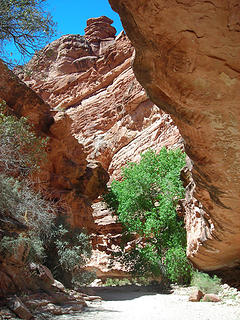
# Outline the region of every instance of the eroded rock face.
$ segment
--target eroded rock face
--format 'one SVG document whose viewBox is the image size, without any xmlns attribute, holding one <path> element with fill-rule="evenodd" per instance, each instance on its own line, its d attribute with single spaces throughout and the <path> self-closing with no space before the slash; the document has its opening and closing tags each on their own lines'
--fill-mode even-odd
<svg viewBox="0 0 240 320">
<path fill-rule="evenodd" d="M 108 33 L 112 20 L 101 17 L 88 20 L 85 38 L 72 35 L 67 36 L 68 49 L 71 53 L 74 48 L 78 48 L 83 41 L 86 47 L 92 47 L 92 57 L 88 51 L 84 58 L 94 57 L 94 64 L 89 66 L 86 70 L 76 70 L 72 73 L 66 72 L 58 73 L 59 58 L 48 58 L 47 53 L 54 45 L 56 57 L 61 56 L 63 60 L 71 54 L 62 50 L 61 45 L 64 38 L 62 37 L 43 49 L 40 61 L 45 61 L 46 67 L 38 62 L 38 57 L 34 58 L 29 64 L 34 71 L 30 77 L 26 72 L 19 74 L 24 81 L 41 95 L 43 99 L 57 111 L 55 119 L 68 117 L 70 126 L 62 131 L 64 135 L 69 132 L 77 139 L 78 143 L 82 145 L 88 161 L 98 161 L 110 175 L 110 180 L 119 177 L 121 168 L 129 161 L 139 161 L 140 153 L 150 148 L 159 151 L 163 146 L 172 147 L 183 147 L 183 142 L 178 130 L 170 116 L 159 110 L 157 106 L 152 103 L 135 77 L 131 67 L 131 62 L 133 54 L 133 47 L 123 31 L 115 38 L 113 33 L 106 38 L 105 27 Z M 118 265 L 110 270 L 106 267 L 107 258 L 115 249 L 120 240 L 121 227 L 101 202 L 96 202 L 93 206 L 93 217 L 95 224 L 95 235 L 93 239 L 93 245 L 96 251 L 90 266 L 95 267 L 98 275 L 102 277 L 111 276 L 127 276 Z M 78 60 L 83 58 L 82 53 L 73 58 Z M 89 190 L 84 185 L 85 193 Z"/>
<path fill-rule="evenodd" d="M 60 114 L 53 118 L 54 113 L 50 112 L 50 107 L 32 90 L 22 82 L 0 61 L 0 101 L 4 99 L 12 112 L 18 116 L 24 116 L 28 118 L 29 122 L 33 124 L 37 134 L 42 137 L 48 137 L 47 158 L 45 162 L 41 164 L 41 168 L 40 172 L 35 174 L 32 178 L 36 183 L 36 187 L 49 198 L 68 204 L 65 207 L 69 222 L 79 227 L 85 227 L 89 232 L 96 231 L 94 220 L 92 214 L 91 202 L 99 196 L 105 190 L 106 184 L 109 178 L 108 174 L 103 168 L 100 163 L 87 161 L 83 146 L 77 140 L 71 133 L 71 129 L 72 121 L 69 116 Z M 27 269 L 23 260 L 24 253 L 19 248 L 18 257 L 0 256 L 0 296 L 19 291 L 27 288 L 36 289 L 36 284 L 32 278 L 30 273 Z M 27 231 L 28 227 L 21 221 L 16 220 L 14 217 L 7 217 L 5 213 L 0 212 L 0 242 L 2 237 Z"/>
<path fill-rule="evenodd" d="M 64 136 L 68 129 L 83 147 L 89 161 L 98 161 L 110 174 L 112 179 L 119 176 L 120 168 L 128 161 L 136 161 L 140 159 L 140 153 L 150 148 L 160 150 L 163 145 L 169 146 L 182 146 L 182 140 L 177 129 L 169 115 L 161 111 L 150 101 L 145 92 L 134 76 L 131 66 L 133 48 L 123 31 L 104 52 L 97 55 L 94 66 L 90 66 L 85 72 L 76 71 L 72 74 L 56 75 L 55 71 L 58 66 L 58 60 L 51 61 L 51 69 L 46 70 L 44 66 L 39 67 L 39 63 L 36 56 L 29 64 L 33 70 L 31 78 L 25 73 L 20 73 L 20 77 L 44 99 L 57 113 L 55 117 L 60 123 L 65 117 L 69 119 L 69 127 L 62 130 Z M 45 48 L 40 60 L 46 60 L 46 67 L 49 63 L 46 53 L 53 44 L 56 49 L 56 56 L 60 55 L 61 49 L 62 37 Z M 67 35 L 69 43 L 73 43 L 73 47 L 78 47 L 76 35 Z M 101 18 L 90 19 L 90 26 L 92 21 L 103 20 Z M 98 43 L 100 48 L 105 38 Z M 43 71 L 48 73 L 42 78 Z M 59 123 L 59 131 L 63 127 Z M 86 46 L 90 45 L 87 40 Z M 89 30 L 89 37 L 92 35 Z M 82 37 L 78 40 L 82 42 Z M 66 56 L 70 55 L 67 51 Z"/>
<path fill-rule="evenodd" d="M 185 141 L 186 151 L 194 163 L 193 170 L 193 177 L 196 184 L 195 196 L 203 205 L 206 215 L 201 212 L 186 217 L 191 226 L 188 230 L 188 255 L 195 265 L 204 270 L 212 270 L 239 265 L 239 236 L 240 224 L 239 215 L 240 201 L 239 197 L 240 193 L 239 181 L 240 177 L 240 136 L 239 115 L 240 83 L 239 20 L 240 7 L 238 1 L 199 1 L 151 0 L 147 1 L 131 0 L 109 0 L 111 7 L 119 13 L 126 31 L 136 50 L 134 69 L 137 78 L 147 91 L 152 101 L 162 109 L 171 114 Z"/>
<path fill-rule="evenodd" d="M 47 158 L 41 166 L 40 172 L 33 177 L 39 185 L 39 189 L 50 197 L 56 200 L 64 200 L 71 208 L 69 215 L 70 222 L 79 227 L 87 227 L 89 231 L 94 230 L 94 222 L 92 216 L 92 211 L 89 203 L 105 190 L 105 185 L 108 180 L 108 174 L 99 163 L 87 162 L 85 153 L 83 147 L 71 133 L 71 129 L 72 121 L 67 114 L 58 114 L 53 117 L 55 113 L 50 111 L 50 107 L 32 90 L 23 83 L 1 62 L 0 65 L 1 78 L 0 83 L 0 98 L 6 101 L 8 105 L 15 114 L 26 117 L 34 126 L 37 133 L 41 136 L 49 138 L 47 149 Z"/>
<path fill-rule="evenodd" d="M 17 116 L 23 116 L 28 118 L 29 122 L 33 124 L 38 134 L 41 133 L 45 134 L 49 132 L 49 127 L 53 124 L 54 120 L 49 107 L 34 91 L 29 89 L 23 82 L 19 81 L 18 77 L 14 75 L 14 73 L 10 71 L 4 63 L 0 59 L 0 72 L 1 76 L 0 81 L 0 99 L 6 101 L 7 105 L 12 109 Z"/>
<path fill-rule="evenodd" d="M 100 17 L 96 18 L 91 18 L 87 20 L 87 26 L 85 29 L 85 37 L 89 43 L 101 41 L 108 38 L 115 38 L 116 30 L 111 24 L 113 23 L 113 20 L 105 16 Z"/>
</svg>

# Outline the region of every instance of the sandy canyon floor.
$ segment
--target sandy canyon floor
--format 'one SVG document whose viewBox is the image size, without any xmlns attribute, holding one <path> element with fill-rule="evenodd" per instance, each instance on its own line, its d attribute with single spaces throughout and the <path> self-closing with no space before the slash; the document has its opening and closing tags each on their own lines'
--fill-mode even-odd
<svg viewBox="0 0 240 320">
<path fill-rule="evenodd" d="M 102 301 L 98 300 L 98 301 L 88 303 L 88 308 L 82 313 L 74 316 L 68 315 L 55 317 L 55 319 L 62 320 L 68 319 L 81 320 L 240 320 L 240 304 L 236 301 L 231 299 L 216 303 L 210 302 L 188 302 L 189 293 L 189 289 L 184 289 L 176 290 L 170 294 L 164 294 L 155 292 L 146 288 L 135 287 L 130 287 L 96 288 L 95 292 L 98 296 L 102 297 Z"/>
</svg>

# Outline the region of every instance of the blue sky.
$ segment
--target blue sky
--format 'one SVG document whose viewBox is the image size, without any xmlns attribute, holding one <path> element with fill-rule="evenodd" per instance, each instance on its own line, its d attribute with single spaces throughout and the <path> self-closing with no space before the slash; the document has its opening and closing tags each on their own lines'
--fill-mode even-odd
<svg viewBox="0 0 240 320">
<path fill-rule="evenodd" d="M 59 36 L 64 35 L 62 34 L 76 33 L 84 35 L 84 29 L 86 26 L 86 22 L 88 18 L 94 17 L 98 17 L 104 15 L 114 20 L 113 26 L 117 29 L 118 33 L 123 29 L 118 14 L 113 11 L 110 6 L 108 0 L 52 0 L 48 0 L 48 8 L 52 15 L 54 19 L 58 24 L 58 28 Z"/>
<path fill-rule="evenodd" d="M 108 0 L 90 0 L 92 1 L 84 0 L 47 0 L 47 4 L 45 6 L 46 11 L 49 11 L 53 17 L 53 19 L 57 24 L 57 36 L 52 40 L 54 40 L 65 34 L 77 34 L 84 35 L 84 28 L 86 27 L 86 23 L 87 19 L 94 17 L 98 17 L 104 15 L 109 17 L 114 21 L 113 25 L 117 30 L 117 35 L 123 28 L 120 19 L 117 13 L 112 10 Z M 20 55 L 11 44 L 7 48 L 8 52 L 11 52 L 11 58 L 20 61 Z M 30 59 L 29 58 L 25 60 L 25 62 Z"/>
</svg>

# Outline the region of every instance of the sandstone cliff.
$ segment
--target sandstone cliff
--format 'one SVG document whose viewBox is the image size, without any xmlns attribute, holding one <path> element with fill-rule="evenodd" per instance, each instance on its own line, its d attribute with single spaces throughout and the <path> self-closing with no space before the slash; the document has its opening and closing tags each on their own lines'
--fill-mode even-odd
<svg viewBox="0 0 240 320">
<path fill-rule="evenodd" d="M 48 45 L 36 56 L 29 63 L 23 71 L 18 71 L 19 76 L 32 88 L 57 112 L 55 118 L 62 118 L 57 131 L 64 135 L 68 132 L 77 139 L 87 157 L 88 161 L 98 161 L 109 174 L 111 180 L 119 176 L 121 167 L 128 161 L 138 161 L 141 153 L 149 148 L 160 150 L 164 145 L 168 147 L 182 147 L 182 139 L 170 116 L 159 110 L 150 100 L 143 89 L 134 76 L 131 65 L 133 50 L 131 43 L 123 32 L 115 37 L 115 30 L 111 25 L 112 21 L 105 17 L 88 19 L 85 36 L 75 35 L 66 35 Z M 108 276 L 120 276 L 119 266 L 112 270 L 107 270 L 106 265 L 107 254 L 111 252 L 119 241 L 119 235 L 121 228 L 114 220 L 109 212 L 101 202 L 96 202 L 93 206 L 93 217 L 95 221 L 95 235 L 93 239 L 93 244 L 96 249 L 94 259 L 91 264 L 92 268 L 98 264 L 98 275 L 103 276 L 108 271 Z M 71 121 L 68 128 L 63 127 L 65 117 Z M 95 179 L 90 186 L 91 190 L 95 190 Z M 85 194 L 88 187 L 84 186 Z M 57 158 L 52 162 L 58 163 Z M 79 208 L 79 215 L 83 209 Z"/>
<path fill-rule="evenodd" d="M 101 194 L 104 190 L 109 177 L 107 173 L 99 163 L 88 162 L 83 147 L 71 133 L 70 129 L 72 121 L 67 115 L 63 116 L 58 116 L 54 119 L 49 106 L 32 90 L 22 82 L 0 61 L 0 101 L 5 100 L 12 112 L 18 116 L 25 116 L 34 126 L 37 134 L 44 137 L 49 137 L 47 152 L 47 159 L 41 167 L 41 171 L 33 177 L 38 188 L 43 193 L 51 199 L 58 201 L 63 201 L 67 204 L 66 209 L 71 223 L 80 227 L 87 226 L 89 231 L 95 230 L 95 226 L 92 214 L 90 203 Z M 13 293 L 27 287 L 37 287 L 30 281 L 31 276 L 25 271 L 20 252 L 17 258 L 7 259 L 0 257 L 0 296 L 9 293 Z M 28 228 L 23 224 L 14 219 L 7 217 L 0 212 L 0 241 L 4 235 L 11 236 L 11 232 L 16 233 L 24 231 Z M 68 213 L 68 206 L 71 210 Z"/>
<path fill-rule="evenodd" d="M 19 74 L 26 84 L 36 91 L 57 113 L 57 117 L 68 117 L 72 121 L 71 132 L 83 146 L 88 160 L 96 160 L 100 162 L 113 178 L 119 174 L 120 167 L 128 161 L 138 160 L 141 152 L 151 147 L 159 149 L 163 146 L 181 145 L 181 138 L 176 127 L 169 116 L 160 110 L 150 101 L 145 92 L 134 76 L 131 66 L 133 48 L 129 40 L 123 32 L 115 38 L 115 30 L 111 25 L 112 21 L 104 16 L 87 20 L 86 36 L 72 35 L 64 36 L 45 47 L 39 55 L 34 57 L 26 67 L 26 71 Z M 55 52 L 51 56 L 49 52 Z"/>
<path fill-rule="evenodd" d="M 137 78 L 146 90 L 152 101 L 172 116 L 180 131 L 185 141 L 186 151 L 193 162 L 193 177 L 196 184 L 195 196 L 202 202 L 206 213 L 197 212 L 188 216 L 188 256 L 198 267 L 204 270 L 212 270 L 239 265 L 239 238 L 240 222 L 239 218 L 240 198 L 239 177 L 240 154 L 239 105 L 240 85 L 239 42 L 240 38 L 239 27 L 240 8 L 239 1 L 231 0 L 198 1 L 180 0 L 157 1 L 127 0 L 109 0 L 111 7 L 119 13 L 124 27 L 136 51 L 134 69 Z"/>
</svg>

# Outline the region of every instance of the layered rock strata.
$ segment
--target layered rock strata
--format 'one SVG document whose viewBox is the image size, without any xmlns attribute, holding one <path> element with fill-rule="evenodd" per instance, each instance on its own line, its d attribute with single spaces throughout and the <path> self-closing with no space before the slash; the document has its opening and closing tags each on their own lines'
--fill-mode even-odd
<svg viewBox="0 0 240 320">
<path fill-rule="evenodd" d="M 141 153 L 150 148 L 160 150 L 164 145 L 168 147 L 183 147 L 182 139 L 170 116 L 161 111 L 150 100 L 143 89 L 134 76 L 131 66 L 133 47 L 123 31 L 115 38 L 115 32 L 110 25 L 112 21 L 105 17 L 88 19 L 85 37 L 73 35 L 64 36 L 45 47 L 39 56 L 35 56 L 27 66 L 24 72 L 18 71 L 20 77 L 57 111 L 56 117 L 69 118 L 72 122 L 68 130 L 78 141 L 82 145 L 88 161 L 98 161 L 110 175 L 110 180 L 119 177 L 122 166 L 129 161 L 138 161 Z M 101 202 L 96 202 L 93 206 L 93 217 L 95 222 L 96 230 L 93 243 L 96 250 L 92 266 L 98 266 L 97 274 L 103 276 L 121 275 L 122 269 L 117 265 L 115 269 L 107 270 L 106 265 L 106 255 L 112 252 L 119 241 L 120 226 Z M 81 69 L 77 62 L 81 61 Z M 54 56 L 48 53 L 54 51 Z"/>
<path fill-rule="evenodd" d="M 76 226 L 81 227 L 87 227 L 90 232 L 95 230 L 95 225 L 92 213 L 91 202 L 99 196 L 104 190 L 109 177 L 107 173 L 99 163 L 95 162 L 88 162 L 83 147 L 71 133 L 71 125 L 72 121 L 68 115 L 63 116 L 59 115 L 54 118 L 49 106 L 31 89 L 22 82 L 0 61 L 0 101 L 5 100 L 9 109 L 14 115 L 26 117 L 34 126 L 37 135 L 44 137 L 48 137 L 47 158 L 41 166 L 40 172 L 35 174 L 32 178 L 36 183 L 36 188 L 38 189 L 49 198 L 59 202 L 64 202 L 69 221 Z M 0 256 L 0 296 L 18 291 L 28 287 L 35 288 L 36 284 L 31 279 L 31 275 L 25 270 L 25 266 L 22 258 L 24 254 L 20 251 L 17 257 Z M 29 230 L 26 224 L 11 217 L 6 216 L 6 213 L 0 211 L 0 242 L 3 236 L 7 236 Z"/>
<path fill-rule="evenodd" d="M 240 78 L 239 25 L 240 7 L 238 1 L 231 0 L 225 1 L 171 0 L 165 1 L 109 0 L 113 9 L 119 13 L 124 27 L 136 51 L 134 63 L 134 71 L 139 82 L 143 85 L 153 102 L 171 115 L 178 127 L 185 141 L 186 151 L 193 162 L 193 177 L 196 184 L 195 196 L 202 202 L 206 214 L 199 212 L 194 215 L 190 214 L 187 219 L 188 227 L 188 255 L 195 265 L 204 270 L 212 270 L 230 267 L 238 266 L 240 262 L 240 247 L 239 243 L 240 231 L 239 211 L 240 205 L 239 169 L 240 159 L 239 101 L 240 97 Z"/>
<path fill-rule="evenodd" d="M 91 50 L 91 43 L 95 42 L 97 33 L 99 49 L 105 43 L 107 31 L 112 21 L 106 17 L 88 19 L 85 37 L 74 35 L 64 36 L 45 47 L 39 56 L 35 56 L 28 64 L 23 72 L 19 72 L 19 77 L 23 79 L 25 83 L 33 89 L 57 112 L 56 117 L 61 118 L 67 117 L 72 121 L 70 128 L 71 134 L 82 144 L 88 160 L 99 161 L 110 174 L 112 179 L 120 174 L 120 167 L 128 161 L 137 161 L 140 157 L 140 153 L 151 147 L 160 150 L 163 145 L 170 146 L 182 146 L 182 140 L 177 129 L 169 115 L 159 110 L 149 99 L 144 90 L 135 78 L 131 66 L 133 47 L 123 31 L 116 38 L 112 33 L 112 43 L 96 55 Z M 59 71 L 59 65 L 70 56 L 74 57 L 74 61 L 85 58 L 86 64 L 86 70 Z M 89 66 L 88 60 L 92 61 L 93 56 L 95 60 L 94 65 Z M 54 56 L 49 56 L 48 51 L 54 51 Z M 85 51 L 78 51 L 82 45 Z M 31 70 L 30 77 L 26 70 Z"/>
<path fill-rule="evenodd" d="M 97 198 L 105 189 L 106 182 L 108 181 L 108 174 L 98 162 L 88 162 L 83 147 L 71 133 L 71 129 L 72 121 L 69 116 L 50 111 L 49 105 L 42 100 L 37 94 L 22 82 L 0 61 L 0 71 L 1 75 L 0 86 L 0 99 L 5 100 L 11 111 L 18 116 L 24 116 L 33 124 L 37 134 L 43 137 L 48 137 L 47 154 L 47 159 L 42 163 L 40 172 L 33 177 L 42 192 L 45 192 L 49 197 L 57 201 L 62 200 L 71 206 L 70 222 L 79 227 L 86 226 L 91 230 L 94 226 L 89 202 Z"/>
</svg>

